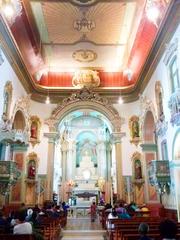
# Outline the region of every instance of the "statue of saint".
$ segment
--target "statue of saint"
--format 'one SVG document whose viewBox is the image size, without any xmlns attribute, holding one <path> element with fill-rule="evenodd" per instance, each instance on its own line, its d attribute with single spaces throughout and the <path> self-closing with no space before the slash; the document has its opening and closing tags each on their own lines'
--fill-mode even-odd
<svg viewBox="0 0 180 240">
<path fill-rule="evenodd" d="M 133 174 L 135 174 L 135 178 L 136 180 L 141 179 L 142 179 L 142 174 L 141 163 L 139 159 L 136 159 L 134 165 L 135 165 L 134 168 L 135 173 Z"/>
<path fill-rule="evenodd" d="M 132 137 L 134 138 L 139 137 L 139 122 L 136 120 L 135 119 L 132 123 Z"/>
<path fill-rule="evenodd" d="M 32 122 L 31 127 L 31 136 L 30 137 L 34 139 L 37 139 L 37 123 L 36 122 Z"/>
<path fill-rule="evenodd" d="M 33 160 L 29 162 L 28 169 L 28 178 L 31 179 L 35 179 L 36 173 L 35 160 L 34 162 Z"/>
</svg>

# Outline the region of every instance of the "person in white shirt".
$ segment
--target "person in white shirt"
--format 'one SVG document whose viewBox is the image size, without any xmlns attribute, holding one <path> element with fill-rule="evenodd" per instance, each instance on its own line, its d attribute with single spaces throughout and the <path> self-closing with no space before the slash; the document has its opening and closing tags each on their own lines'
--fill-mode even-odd
<svg viewBox="0 0 180 240">
<path fill-rule="evenodd" d="M 18 221 L 17 225 L 15 225 L 13 230 L 13 234 L 32 234 L 33 230 L 32 232 L 32 226 L 29 222 L 25 222 L 26 215 L 26 211 L 20 211 L 18 215 Z"/>
</svg>

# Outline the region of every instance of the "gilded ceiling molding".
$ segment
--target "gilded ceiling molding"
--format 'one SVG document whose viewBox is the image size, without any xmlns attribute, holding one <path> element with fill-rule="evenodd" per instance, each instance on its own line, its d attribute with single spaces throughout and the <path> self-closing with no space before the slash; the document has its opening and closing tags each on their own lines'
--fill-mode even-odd
<svg viewBox="0 0 180 240">
<path fill-rule="evenodd" d="M 82 6 L 88 6 L 94 4 L 100 0 L 71 0 L 71 2 L 77 5 Z"/>
<path fill-rule="evenodd" d="M 84 87 L 89 88 L 98 87 L 100 84 L 100 79 L 98 75 L 98 72 L 97 71 L 89 70 L 80 70 L 76 72 L 75 73 L 72 79 L 72 85 L 75 87 L 82 88 Z"/>
<path fill-rule="evenodd" d="M 0 66 L 4 63 L 4 59 L 2 55 L 2 51 L 0 47 Z"/>
<path fill-rule="evenodd" d="M 91 62 L 97 59 L 97 52 L 96 54 L 93 50 L 85 49 L 86 50 L 81 49 L 79 50 L 75 50 L 77 51 L 73 52 L 72 56 L 76 61 L 81 62 Z"/>
<path fill-rule="evenodd" d="M 70 112 L 80 109 L 85 109 L 90 108 L 88 109 L 93 109 L 100 112 L 104 115 L 105 115 L 112 125 L 112 131 L 117 133 L 121 132 L 121 126 L 124 122 L 124 119 L 120 117 L 118 111 L 108 102 L 107 98 L 102 97 L 98 94 L 92 91 L 92 89 L 85 88 L 78 90 L 69 97 L 64 99 L 57 107 L 52 113 L 51 117 L 44 122 L 49 126 L 50 131 L 56 131 L 60 121 Z"/>
</svg>

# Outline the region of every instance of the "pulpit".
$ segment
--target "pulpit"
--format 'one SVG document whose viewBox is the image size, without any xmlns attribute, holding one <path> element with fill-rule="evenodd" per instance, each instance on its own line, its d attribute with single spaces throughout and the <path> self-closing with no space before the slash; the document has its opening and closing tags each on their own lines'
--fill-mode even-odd
<svg viewBox="0 0 180 240">
<path fill-rule="evenodd" d="M 19 170 L 18 170 L 15 162 L 11 161 L 0 161 L 0 194 L 5 195 L 10 192 L 10 187 L 16 183 L 21 174 Z"/>
</svg>

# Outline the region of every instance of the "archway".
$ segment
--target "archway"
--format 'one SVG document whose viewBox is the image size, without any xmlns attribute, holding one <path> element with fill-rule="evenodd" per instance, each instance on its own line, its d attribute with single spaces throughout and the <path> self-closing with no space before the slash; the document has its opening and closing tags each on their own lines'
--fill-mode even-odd
<svg viewBox="0 0 180 240">
<path fill-rule="evenodd" d="M 80 89 L 76 94 L 72 94 L 69 98 L 65 99 L 53 112 L 51 118 L 46 121 L 49 126 L 50 132 L 56 132 L 56 138 L 59 134 L 61 141 L 62 162 L 64 162 L 62 168 L 62 180 L 63 182 L 67 181 L 67 173 L 64 169 L 67 163 L 67 146 L 66 135 L 69 134 L 66 130 L 67 126 L 66 124 L 72 116 L 73 114 L 77 114 L 79 112 L 83 112 L 83 117 L 81 116 L 81 121 L 84 117 L 84 119 L 87 125 L 88 118 L 91 118 L 90 122 L 92 122 L 92 119 L 96 119 L 96 123 L 98 121 L 102 121 L 102 116 L 104 126 L 107 126 L 103 129 L 108 129 L 110 138 L 109 143 L 113 144 L 115 150 L 114 155 L 116 167 L 116 178 L 117 192 L 121 199 L 123 191 L 122 172 L 121 145 L 121 139 L 124 135 L 121 131 L 121 127 L 122 121 L 118 113 L 108 101 L 97 94 L 88 89 Z M 47 172 L 48 176 L 48 179 L 54 175 L 53 170 L 49 169 L 52 165 L 52 155 L 54 159 L 54 154 L 49 154 L 51 156 L 48 160 L 48 167 L 49 171 Z M 104 145 L 105 151 L 109 151 L 108 158 L 112 158 L 111 151 L 111 147 Z M 50 133 L 44 135 L 48 137 L 48 138 L 53 136 Z M 98 118 L 92 115 L 97 113 L 100 117 Z M 63 131 L 59 129 L 59 125 L 62 127 Z M 91 142 L 91 148 L 95 143 Z M 65 188 L 62 192 L 68 192 Z M 109 173 L 109 178 L 111 178 L 111 173 Z M 107 169 L 111 170 L 110 165 Z M 100 174 L 97 176 L 102 177 Z M 110 185 L 110 181 L 107 183 Z M 65 184 L 63 184 L 66 188 Z M 48 197 L 50 198 L 50 194 Z M 85 128 L 84 131 L 85 134 Z"/>
<path fill-rule="evenodd" d="M 180 128 L 176 133 L 174 137 L 172 148 L 172 158 L 173 162 L 172 167 L 173 165 L 172 172 L 172 177 L 171 181 L 174 181 L 176 203 L 176 207 L 177 211 L 178 221 L 180 221 L 180 192 L 179 188 L 180 174 Z"/>
<path fill-rule="evenodd" d="M 148 171 L 147 173 L 148 166 L 151 160 L 155 160 L 156 158 L 157 151 L 156 148 L 155 129 L 155 124 L 154 117 L 152 113 L 152 111 L 148 110 L 146 113 L 144 120 L 143 129 L 143 144 L 144 156 L 145 164 L 144 164 L 146 171 L 145 177 L 145 181 L 146 187 L 145 186 L 146 192 L 145 191 L 146 202 L 153 202 L 158 200 L 157 193 L 155 187 L 150 185 L 148 178 Z"/>
</svg>

